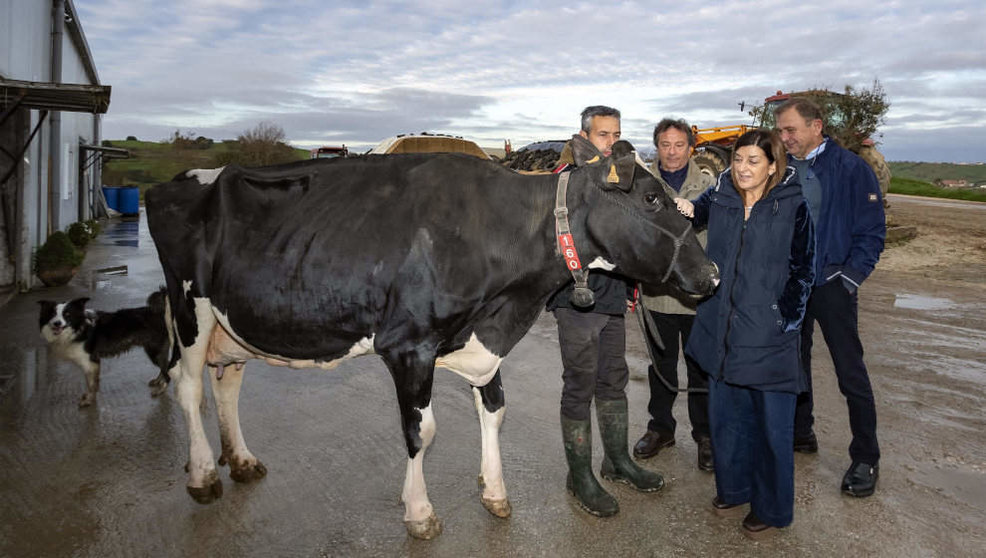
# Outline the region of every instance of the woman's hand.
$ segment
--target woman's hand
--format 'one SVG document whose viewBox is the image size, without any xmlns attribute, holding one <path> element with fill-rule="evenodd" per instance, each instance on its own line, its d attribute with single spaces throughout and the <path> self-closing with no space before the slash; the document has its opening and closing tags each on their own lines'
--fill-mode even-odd
<svg viewBox="0 0 986 558">
<path fill-rule="evenodd" d="M 692 218 L 694 215 L 694 206 L 688 199 L 680 198 L 674 198 L 674 201 L 677 207 L 678 211 L 688 218 Z"/>
</svg>

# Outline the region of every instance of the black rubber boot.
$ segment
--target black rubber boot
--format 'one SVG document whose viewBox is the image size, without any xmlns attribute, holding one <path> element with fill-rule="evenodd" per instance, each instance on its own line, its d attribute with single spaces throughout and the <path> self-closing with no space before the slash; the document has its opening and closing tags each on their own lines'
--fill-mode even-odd
<svg viewBox="0 0 986 558">
<path fill-rule="evenodd" d="M 581 508 L 593 515 L 601 517 L 612 516 L 619 511 L 618 503 L 610 494 L 606 492 L 598 482 L 592 472 L 592 454 L 591 421 L 571 420 L 561 416 L 561 424 L 566 458 L 569 466 L 569 472 L 566 483 L 568 491 L 576 497 Z"/>
<path fill-rule="evenodd" d="M 642 492 L 655 492 L 661 490 L 665 483 L 661 475 L 638 466 L 629 456 L 627 435 L 628 423 L 627 400 L 602 400 L 596 399 L 595 403 L 605 454 L 600 474 L 606 480 L 625 483 Z"/>
</svg>

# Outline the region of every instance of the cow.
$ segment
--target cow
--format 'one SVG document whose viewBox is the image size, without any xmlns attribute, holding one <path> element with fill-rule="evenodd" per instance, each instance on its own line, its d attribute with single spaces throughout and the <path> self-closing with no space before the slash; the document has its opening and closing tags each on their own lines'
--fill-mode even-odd
<svg viewBox="0 0 986 558">
<path fill-rule="evenodd" d="M 222 452 L 218 464 L 229 465 L 231 479 L 243 483 L 263 477 L 267 469 L 247 448 L 239 425 L 238 398 L 245 361 L 254 358 L 285 366 L 331 368 L 348 359 L 367 354 L 380 355 L 395 383 L 408 460 L 402 495 L 408 534 L 425 539 L 439 535 L 442 527 L 427 496 L 421 463 L 436 432 L 430 397 L 435 366 L 460 374 L 472 387 L 482 433 L 481 485 L 483 505 L 495 516 L 508 517 L 511 511 L 502 476 L 498 434 L 504 414 L 500 362 L 533 325 L 549 296 L 587 267 L 613 270 L 645 283 L 673 280 L 686 291 L 700 295 L 713 291 L 719 276 L 659 181 L 642 166 L 628 142 L 620 142 L 608 158 L 575 153 L 590 162 L 567 175 L 520 175 L 495 163 L 460 154 L 407 154 L 310 161 L 253 169 L 229 166 L 219 170 L 189 170 L 146 193 L 147 221 L 164 271 L 175 350 L 170 371 L 189 431 L 188 493 L 201 504 L 222 496 L 222 487 L 199 413 L 206 364 L 219 417 Z"/>
</svg>

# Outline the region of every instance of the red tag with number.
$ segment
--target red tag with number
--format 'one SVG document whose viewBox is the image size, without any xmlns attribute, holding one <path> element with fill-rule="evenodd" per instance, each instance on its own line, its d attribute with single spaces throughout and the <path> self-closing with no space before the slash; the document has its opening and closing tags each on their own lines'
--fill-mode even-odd
<svg viewBox="0 0 986 558">
<path fill-rule="evenodd" d="M 558 235 L 558 239 L 560 250 L 566 262 L 566 266 L 571 270 L 576 270 L 581 269 L 581 264 L 577 252 L 575 248 L 574 241 L 570 233 L 568 234 L 562 234 Z"/>
</svg>

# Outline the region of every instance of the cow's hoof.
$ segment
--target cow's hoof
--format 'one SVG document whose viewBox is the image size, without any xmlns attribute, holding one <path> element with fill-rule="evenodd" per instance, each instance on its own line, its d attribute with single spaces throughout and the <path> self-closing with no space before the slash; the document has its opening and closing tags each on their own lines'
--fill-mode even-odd
<svg viewBox="0 0 986 558">
<path fill-rule="evenodd" d="M 148 384 L 151 388 L 151 397 L 157 397 L 165 393 L 168 387 L 168 383 L 159 379 L 160 378 L 156 378 L 152 380 Z"/>
<path fill-rule="evenodd" d="M 204 487 L 197 487 L 187 486 L 187 490 L 190 496 L 199 504 L 208 504 L 222 497 L 223 490 L 221 481 L 218 478 L 209 485 Z"/>
<path fill-rule="evenodd" d="M 266 467 L 259 460 L 251 464 L 247 463 L 240 466 L 231 466 L 230 471 L 230 476 L 235 482 L 244 483 L 255 481 L 265 477 L 267 473 Z"/>
<path fill-rule="evenodd" d="M 416 521 L 405 521 L 407 529 L 409 535 L 416 539 L 428 540 L 432 539 L 440 534 L 442 530 L 442 526 L 440 521 L 433 512 L 429 517 L 424 520 Z"/>
<path fill-rule="evenodd" d="M 494 516 L 502 518 L 508 518 L 511 514 L 511 507 L 508 499 L 492 499 L 482 498 L 481 500 L 484 507 Z"/>
<path fill-rule="evenodd" d="M 95 395 L 91 393 L 86 392 L 81 398 L 78 404 L 79 408 L 84 408 L 89 406 L 93 403 L 95 399 Z"/>
</svg>

